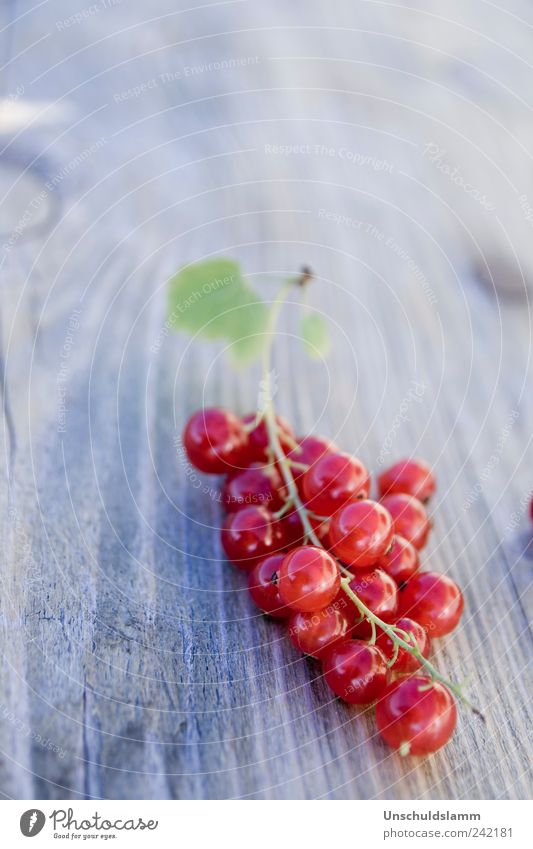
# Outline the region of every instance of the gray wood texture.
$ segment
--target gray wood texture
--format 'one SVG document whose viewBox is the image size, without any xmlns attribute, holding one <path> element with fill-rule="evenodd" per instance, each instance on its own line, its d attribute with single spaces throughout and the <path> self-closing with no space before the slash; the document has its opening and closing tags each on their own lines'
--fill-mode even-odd
<svg viewBox="0 0 533 849">
<path fill-rule="evenodd" d="M 528 499 L 533 485 L 530 278 L 533 183 L 530 151 L 533 15 L 530 4 L 515 0 L 502 9 L 484 0 L 442 3 L 229 1 L 208 3 L 51 0 L 1 4 L 2 108 L 0 112 L 2 445 L 0 791 L 13 798 L 523 798 L 531 796 L 531 563 Z M 377 738 L 372 714 L 332 700 L 316 665 L 291 649 L 281 626 L 265 620 L 251 607 L 242 577 L 223 560 L 218 538 L 217 482 L 192 479 L 179 456 L 179 435 L 187 415 L 203 403 L 222 403 L 244 413 L 255 406 L 259 380 L 257 369 L 234 373 L 218 347 L 164 332 L 166 280 L 180 265 L 218 253 L 237 257 L 267 300 L 276 290 L 272 280 L 310 264 L 317 275 L 309 300 L 334 326 L 330 358 L 311 363 L 301 351 L 295 307 L 287 312 L 275 357 L 279 408 L 301 432 L 326 433 L 377 469 L 380 463 L 416 451 L 434 463 L 440 486 L 433 508 L 435 526 L 423 563 L 451 574 L 465 589 L 466 611 L 459 631 L 434 645 L 434 659 L 445 672 L 467 682 L 470 695 L 486 714 L 486 726 L 462 709 L 454 741 L 429 760 L 402 760 Z"/>
</svg>

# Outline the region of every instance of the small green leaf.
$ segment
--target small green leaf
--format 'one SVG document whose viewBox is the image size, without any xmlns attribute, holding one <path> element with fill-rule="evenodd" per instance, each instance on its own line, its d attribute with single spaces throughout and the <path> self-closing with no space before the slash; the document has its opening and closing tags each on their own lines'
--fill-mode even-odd
<svg viewBox="0 0 533 849">
<path fill-rule="evenodd" d="M 304 344 L 308 354 L 314 358 L 319 358 L 328 352 L 330 345 L 329 330 L 328 325 L 321 315 L 315 312 L 309 312 L 302 318 L 301 328 L 301 332 Z"/>
<path fill-rule="evenodd" d="M 175 329 L 200 335 L 208 339 L 224 339 L 229 345 L 230 356 L 238 364 L 249 363 L 259 356 L 265 343 L 269 309 L 255 294 L 244 278 L 238 262 L 225 258 L 218 258 L 190 265 L 180 270 L 170 281 L 168 303 L 168 324 Z"/>
</svg>

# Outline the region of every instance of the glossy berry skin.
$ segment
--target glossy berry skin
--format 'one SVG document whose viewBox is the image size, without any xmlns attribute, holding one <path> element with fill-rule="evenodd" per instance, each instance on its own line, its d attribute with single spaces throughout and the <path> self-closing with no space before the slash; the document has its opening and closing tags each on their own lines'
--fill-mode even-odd
<svg viewBox="0 0 533 849">
<path fill-rule="evenodd" d="M 244 464 L 247 465 L 253 462 L 265 462 L 268 458 L 269 437 L 266 424 L 264 419 L 247 434 L 247 445 L 243 455 Z M 288 452 L 295 438 L 291 427 L 287 421 L 281 416 L 276 416 L 276 420 L 279 430 L 279 438 L 283 449 Z M 242 424 L 247 425 L 252 424 L 256 418 L 256 412 L 245 415 L 242 419 Z M 289 438 L 284 440 L 284 433 Z"/>
<path fill-rule="evenodd" d="M 431 637 L 438 637 L 449 633 L 457 626 L 464 608 L 464 599 L 461 591 L 455 582 L 446 575 L 435 572 L 422 572 L 413 576 L 408 582 L 400 594 L 400 612 L 402 616 L 406 616 L 415 620 L 426 629 Z"/>
<path fill-rule="evenodd" d="M 399 600 L 397 586 L 393 579 L 382 569 L 374 569 L 367 572 L 361 572 L 351 581 L 349 586 L 358 597 L 366 606 L 373 613 L 386 623 L 392 622 L 397 616 Z M 355 637 L 362 639 L 369 639 L 372 633 L 372 629 L 369 621 L 365 619 L 355 625 L 353 633 Z"/>
<path fill-rule="evenodd" d="M 393 520 L 395 533 L 407 539 L 415 548 L 420 549 L 424 547 L 430 530 L 431 524 L 424 506 L 417 498 L 403 493 L 394 493 L 381 498 L 381 503 L 389 512 Z"/>
<path fill-rule="evenodd" d="M 288 513 L 280 519 L 280 525 L 282 529 L 283 539 L 283 547 L 289 550 L 297 546 L 304 544 L 304 528 L 298 512 L 295 510 Z M 320 520 L 308 517 L 311 526 L 318 538 L 320 542 L 325 548 L 329 548 L 329 539 L 328 534 L 329 524 L 328 520 Z"/>
<path fill-rule="evenodd" d="M 428 657 L 430 650 L 430 640 L 426 631 L 419 623 L 409 618 L 405 617 L 398 620 L 394 625 L 411 635 L 420 651 L 424 657 Z M 394 664 L 390 667 L 391 671 L 401 673 L 405 673 L 414 671 L 420 667 L 420 661 L 414 657 L 405 649 L 400 647 Z M 382 630 L 378 635 L 376 643 L 382 651 L 388 661 L 394 656 L 394 645 L 392 639 Z"/>
<path fill-rule="evenodd" d="M 449 740 L 453 733 L 456 724 L 457 712 L 452 694 L 440 682 L 432 682 L 430 678 L 420 675 L 415 675 L 408 677 L 400 678 L 389 685 L 376 706 L 376 722 L 381 735 L 390 746 L 399 750 L 401 755 L 425 755 L 435 752 Z"/>
<path fill-rule="evenodd" d="M 245 469 L 241 470 L 232 474 L 227 477 L 222 490 L 222 500 L 226 510 L 231 513 L 245 506 L 254 505 L 265 506 L 272 511 L 278 510 L 284 502 L 284 489 L 281 475 L 275 466 L 256 463 Z"/>
<path fill-rule="evenodd" d="M 299 449 L 293 448 L 287 455 L 288 459 L 300 466 L 310 466 L 326 454 L 338 453 L 339 449 L 332 441 L 324 437 L 312 435 L 308 435 L 297 439 Z M 292 469 L 293 476 L 300 495 L 303 496 L 303 481 L 305 470 L 295 466 Z"/>
<path fill-rule="evenodd" d="M 273 554 L 259 561 L 249 575 L 248 587 L 251 598 L 261 611 L 273 617 L 281 619 L 288 618 L 293 611 L 284 605 L 279 595 L 278 586 L 278 578 L 279 570 L 285 554 Z"/>
<path fill-rule="evenodd" d="M 294 646 L 302 652 L 320 660 L 333 647 L 351 638 L 352 617 L 347 613 L 345 608 L 332 603 L 322 610 L 307 613 L 301 612 L 295 612 L 288 623 L 288 631 L 289 637 Z"/>
<path fill-rule="evenodd" d="M 296 439 L 299 449 L 292 449 L 287 455 L 289 459 L 301 464 L 309 466 L 313 464 L 325 454 L 334 453 L 338 453 L 339 449 L 334 442 L 326 437 L 313 435 L 312 434 Z"/>
<path fill-rule="evenodd" d="M 227 557 L 239 568 L 250 571 L 260 559 L 281 550 L 281 529 L 268 509 L 261 506 L 249 506 L 228 515 L 223 524 L 221 534 L 222 545 Z"/>
<path fill-rule="evenodd" d="M 324 658 L 323 669 L 326 682 L 331 689 L 338 697 L 351 704 L 363 705 L 374 701 L 382 695 L 388 683 L 389 675 L 384 655 L 378 647 L 354 640 L 351 640 L 333 648 Z"/>
<path fill-rule="evenodd" d="M 247 442 L 246 434 L 241 420 L 229 411 L 222 408 L 205 408 L 194 413 L 189 419 L 185 427 L 183 435 L 183 442 L 189 461 L 199 470 L 206 473 L 218 474 L 232 471 L 239 466 L 241 454 Z"/>
<path fill-rule="evenodd" d="M 304 544 L 304 528 L 297 510 L 292 510 L 280 519 L 280 526 L 282 530 L 283 540 L 283 545 L 287 550 Z"/>
<path fill-rule="evenodd" d="M 331 453 L 325 455 L 313 464 L 303 476 L 302 484 L 304 497 L 309 509 L 320 516 L 331 516 L 343 505 L 347 502 L 359 498 L 367 498 L 369 490 L 369 474 L 364 465 L 356 458 L 344 453 Z"/>
<path fill-rule="evenodd" d="M 362 500 L 349 503 L 342 507 L 332 518 L 328 532 L 332 551 L 339 559 L 349 566 L 355 568 L 367 568 L 377 562 L 388 550 L 392 544 L 394 532 L 391 516 L 381 504 L 370 500 Z"/>
<path fill-rule="evenodd" d="M 384 471 L 377 477 L 378 490 L 380 498 L 388 494 L 397 493 L 403 493 L 414 496 L 425 504 L 435 492 L 436 484 L 434 476 L 431 469 L 427 463 L 419 458 L 400 461 Z"/>
<path fill-rule="evenodd" d="M 395 581 L 400 588 L 417 572 L 420 566 L 418 551 L 409 541 L 399 535 L 395 535 L 393 541 L 391 548 L 378 560 L 377 565 L 389 574 Z"/>
<path fill-rule="evenodd" d="M 340 587 L 340 575 L 336 561 L 323 549 L 313 546 L 300 546 L 290 551 L 285 557 L 279 571 L 279 593 L 284 603 L 296 611 L 311 612 L 325 608 L 336 596 Z"/>
</svg>

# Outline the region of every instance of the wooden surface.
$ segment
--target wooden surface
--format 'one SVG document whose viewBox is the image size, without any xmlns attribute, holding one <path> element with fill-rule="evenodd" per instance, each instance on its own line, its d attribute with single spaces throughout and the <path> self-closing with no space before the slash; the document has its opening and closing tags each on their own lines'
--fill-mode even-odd
<svg viewBox="0 0 533 849">
<path fill-rule="evenodd" d="M 527 503 L 532 481 L 531 315 L 524 280 L 532 264 L 527 203 L 532 202 L 531 121 L 533 11 L 529 3 L 458 3 L 296 2 L 246 0 L 202 5 L 165 1 L 3 3 L 0 11 L 1 79 L 1 366 L 3 381 L 0 752 L 0 789 L 7 798 L 523 798 L 531 795 L 531 580 Z M 487 715 L 486 727 L 463 709 L 454 741 L 430 760 L 401 760 L 376 737 L 372 711 L 358 711 L 330 698 L 316 664 L 296 654 L 280 627 L 255 614 L 239 575 L 223 561 L 218 538 L 217 482 L 191 479 L 179 455 L 179 433 L 188 414 L 205 401 L 247 411 L 256 404 L 259 374 L 231 372 L 220 348 L 164 332 L 166 280 L 175 268 L 214 253 L 237 257 L 267 299 L 276 290 L 272 278 L 311 264 L 317 276 L 309 301 L 333 323 L 334 344 L 328 361 L 310 364 L 298 343 L 296 311 L 290 308 L 277 349 L 278 406 L 299 430 L 329 434 L 371 465 L 416 451 L 434 463 L 441 488 L 433 505 L 435 528 L 423 561 L 454 576 L 465 590 L 466 610 L 459 632 L 435 644 L 434 659 L 448 675 L 467 680 L 470 695 Z"/>
</svg>

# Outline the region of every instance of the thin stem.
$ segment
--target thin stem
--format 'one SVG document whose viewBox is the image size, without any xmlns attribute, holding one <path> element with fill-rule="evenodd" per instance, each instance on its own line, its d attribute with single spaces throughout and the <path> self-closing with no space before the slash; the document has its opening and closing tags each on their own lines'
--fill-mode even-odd
<svg viewBox="0 0 533 849">
<path fill-rule="evenodd" d="M 290 498 L 286 498 L 285 502 L 281 508 L 277 511 L 273 513 L 274 518 L 277 520 L 281 519 L 293 506 L 293 504 Z"/>
<path fill-rule="evenodd" d="M 308 470 L 309 466 L 306 464 L 295 461 L 291 459 L 288 460 L 288 461 L 290 465 L 293 469 L 304 472 Z"/>
<path fill-rule="evenodd" d="M 273 453 L 279 465 L 288 493 L 288 498 L 293 504 L 298 513 L 308 539 L 315 545 L 321 547 L 321 543 L 315 533 L 310 522 L 304 505 L 301 499 L 292 474 L 290 461 L 287 459 L 279 438 L 278 430 L 271 389 L 271 357 L 274 333 L 281 308 L 294 282 L 290 281 L 283 288 L 271 311 L 268 331 L 270 336 L 263 352 L 263 380 L 265 403 L 263 415 Z"/>
<path fill-rule="evenodd" d="M 419 661 L 422 666 L 427 670 L 432 679 L 439 681 L 447 687 L 460 700 L 480 716 L 479 711 L 465 698 L 459 686 L 450 681 L 440 674 L 436 668 L 420 651 L 417 645 L 413 645 L 408 642 L 399 635 L 399 630 L 377 617 L 361 600 L 349 586 L 350 581 L 348 577 L 341 578 L 341 587 L 353 602 L 361 613 L 374 627 L 378 627 L 390 637 L 394 644 L 406 650 Z"/>
<path fill-rule="evenodd" d="M 303 283 L 301 278 L 294 281 L 288 281 L 281 291 L 271 311 L 268 329 L 269 337 L 263 353 L 263 380 L 265 404 L 261 417 L 265 422 L 273 455 L 279 465 L 288 493 L 287 502 L 297 511 L 303 526 L 306 538 L 314 545 L 320 548 L 325 548 L 314 531 L 309 518 L 310 514 L 300 497 L 291 468 L 294 464 L 287 459 L 280 440 L 271 388 L 271 358 L 274 335 L 281 308 L 286 300 L 290 290 L 295 283 Z M 444 678 L 427 658 L 420 652 L 417 643 L 410 643 L 410 634 L 383 621 L 367 607 L 349 585 L 354 575 L 339 562 L 339 568 L 344 576 L 341 580 L 341 586 L 361 614 L 361 620 L 366 619 L 370 624 L 372 630 L 370 644 L 375 644 L 377 627 L 389 636 L 392 641 L 394 649 L 392 664 L 396 659 L 399 649 L 403 648 L 419 661 L 422 667 L 426 669 L 431 678 L 442 683 L 461 701 L 472 709 L 474 713 L 483 718 L 481 713 L 465 698 L 459 686 Z M 283 508 L 278 515 L 284 515 Z"/>
</svg>

